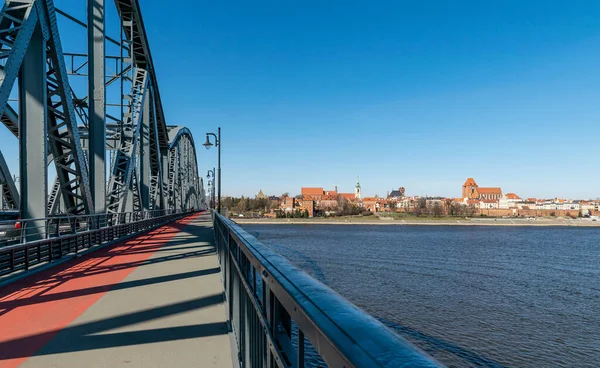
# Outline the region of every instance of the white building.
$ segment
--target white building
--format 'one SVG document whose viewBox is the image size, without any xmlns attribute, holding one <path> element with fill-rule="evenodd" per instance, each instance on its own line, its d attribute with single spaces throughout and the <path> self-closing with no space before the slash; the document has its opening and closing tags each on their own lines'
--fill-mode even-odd
<svg viewBox="0 0 600 368">
<path fill-rule="evenodd" d="M 505 209 L 517 207 L 519 206 L 516 204 L 522 202 L 522 200 L 519 196 L 514 193 L 508 193 L 504 195 L 503 195 L 498 202 L 499 207 L 497 208 Z"/>
<path fill-rule="evenodd" d="M 499 202 L 494 200 L 481 200 L 479 204 L 480 205 L 480 209 L 498 209 L 499 207 Z"/>
</svg>

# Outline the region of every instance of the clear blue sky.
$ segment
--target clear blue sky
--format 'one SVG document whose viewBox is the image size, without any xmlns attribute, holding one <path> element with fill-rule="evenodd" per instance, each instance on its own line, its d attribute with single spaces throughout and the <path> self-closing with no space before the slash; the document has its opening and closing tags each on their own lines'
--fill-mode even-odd
<svg viewBox="0 0 600 368">
<path fill-rule="evenodd" d="M 403 185 L 409 195 L 459 196 L 465 178 L 474 177 L 481 186 L 501 186 L 504 192 L 540 197 L 600 197 L 598 161 L 600 148 L 600 1 L 388 1 L 232 1 L 228 2 L 180 1 L 178 6 L 166 5 L 164 1 L 144 0 L 142 7 L 169 124 L 188 125 L 196 136 L 201 173 L 216 164 L 216 151 L 201 148 L 204 132 L 223 127 L 223 194 L 254 195 L 261 187 L 266 194 L 299 193 L 300 186 L 338 186 L 340 191 L 352 191 L 358 174 L 365 195 L 382 194 Z M 74 12 L 86 11 L 82 1 L 56 0 L 57 6 L 72 6 Z"/>
</svg>

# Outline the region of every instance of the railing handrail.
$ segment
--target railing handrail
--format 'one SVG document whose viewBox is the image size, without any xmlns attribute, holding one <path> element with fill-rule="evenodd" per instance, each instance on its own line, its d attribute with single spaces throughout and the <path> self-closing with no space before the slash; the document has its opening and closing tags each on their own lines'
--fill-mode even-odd
<svg viewBox="0 0 600 368">
<path fill-rule="evenodd" d="M 168 213 L 175 213 L 176 210 L 150 210 L 146 211 L 134 211 L 115 213 L 88 214 L 76 215 L 71 215 L 51 216 L 40 218 L 31 218 L 11 220 L 0 220 L 0 224 L 7 223 L 12 223 L 16 221 L 21 222 L 37 221 L 60 220 L 64 219 L 85 218 L 112 216 L 120 216 L 128 214 L 161 213 L 159 212 Z M 18 210 L 11 210 L 7 211 L 0 211 L 0 215 L 3 212 L 18 212 Z"/>
<path fill-rule="evenodd" d="M 149 210 L 112 213 L 91 214 L 56 216 L 41 218 L 35 218 L 4 220 L 0 221 L 0 225 L 19 225 L 5 231 L 10 231 L 10 235 L 0 239 L 0 247 L 6 247 L 1 243 L 15 243 L 22 244 L 42 239 L 50 239 L 59 237 L 69 234 L 79 233 L 90 230 L 104 228 L 123 223 L 128 223 L 140 220 L 155 218 L 167 215 L 180 213 L 186 210 L 176 209 L 166 209 L 162 210 Z"/>
<path fill-rule="evenodd" d="M 128 236 L 152 229 L 195 212 L 195 210 L 168 210 L 161 216 L 145 216 L 133 217 L 122 223 L 112 224 L 100 227 L 86 227 L 80 230 L 50 238 L 35 239 L 17 244 L 0 246 L 0 283 L 10 282 L 31 269 L 38 266 L 55 264 L 84 251 L 90 251 L 101 246 L 123 239 Z"/>
<path fill-rule="evenodd" d="M 64 240 L 70 239 L 79 236 L 83 236 L 97 232 L 110 226 L 106 226 L 101 228 L 84 230 L 76 233 L 60 235 L 59 236 L 46 238 L 15 244 L 3 246 L 0 247 L 0 253 L 2 253 L 13 250 L 17 251 L 28 247 L 34 247 L 40 244 L 45 244 L 51 241 L 54 241 L 60 238 Z M 161 218 L 171 216 L 175 214 L 180 214 L 187 213 L 187 211 L 173 211 L 165 214 L 164 215 L 152 218 L 154 220 L 160 220 Z M 128 224 L 133 224 L 139 222 L 147 220 L 148 219 L 141 219 Z M 120 215 L 118 214 L 110 214 L 113 215 Z"/>
<path fill-rule="evenodd" d="M 346 362 L 355 367 L 438 367 L 442 365 L 415 346 L 395 333 L 373 317 L 360 309 L 327 286 L 312 277 L 289 262 L 286 258 L 271 250 L 232 221 L 215 212 L 215 219 L 226 225 L 230 235 L 264 279 L 269 280 L 268 285 L 275 296 L 292 316 L 293 320 L 304 333 L 327 364 L 331 366 L 343 366 Z"/>
</svg>

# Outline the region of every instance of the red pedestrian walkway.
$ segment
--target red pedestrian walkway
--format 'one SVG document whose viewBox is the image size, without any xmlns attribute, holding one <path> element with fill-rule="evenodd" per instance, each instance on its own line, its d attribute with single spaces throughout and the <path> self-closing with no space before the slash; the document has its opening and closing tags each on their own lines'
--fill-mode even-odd
<svg viewBox="0 0 600 368">
<path fill-rule="evenodd" d="M 21 366 L 44 367 L 86 367 L 131 366 L 196 366 L 205 360 L 212 365 L 232 366 L 218 265 L 214 249 L 210 215 L 196 214 L 150 232 L 72 260 L 0 288 L 0 368 Z M 212 345 L 221 345 L 219 350 Z"/>
</svg>

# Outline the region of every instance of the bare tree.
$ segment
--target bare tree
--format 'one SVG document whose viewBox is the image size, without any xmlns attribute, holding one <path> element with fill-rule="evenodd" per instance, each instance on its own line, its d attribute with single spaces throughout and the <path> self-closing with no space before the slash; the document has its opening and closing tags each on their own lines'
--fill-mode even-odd
<svg viewBox="0 0 600 368">
<path fill-rule="evenodd" d="M 468 206 L 466 210 L 466 215 L 470 217 L 473 217 L 476 212 L 476 210 L 475 206 L 471 204 L 471 205 Z"/>
<path fill-rule="evenodd" d="M 451 215 L 453 216 L 462 217 L 465 211 L 465 207 L 463 204 L 459 203 L 453 203 L 451 207 Z"/>
<path fill-rule="evenodd" d="M 436 217 L 440 217 L 442 214 L 443 210 L 441 205 L 439 202 L 435 202 L 433 206 L 433 215 Z"/>
</svg>

